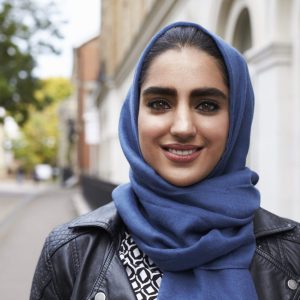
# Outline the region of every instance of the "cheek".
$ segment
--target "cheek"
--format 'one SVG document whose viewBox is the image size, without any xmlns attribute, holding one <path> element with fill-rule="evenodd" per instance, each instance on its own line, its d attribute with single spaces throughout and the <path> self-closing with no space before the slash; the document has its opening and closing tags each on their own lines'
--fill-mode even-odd
<svg viewBox="0 0 300 300">
<path fill-rule="evenodd" d="M 223 146 L 224 148 L 225 146 L 227 141 L 229 128 L 229 120 L 228 115 L 229 114 L 225 113 L 217 117 L 205 118 L 205 120 L 201 120 L 201 122 L 199 122 L 199 129 L 209 142 L 213 143 L 214 144 L 219 147 Z"/>
<path fill-rule="evenodd" d="M 220 147 L 222 147 L 222 153 L 225 149 L 225 147 L 228 139 L 229 125 L 229 119 L 227 114 L 226 117 L 222 118 L 219 123 L 217 132 L 216 133 L 216 138 L 219 139 L 220 143 Z"/>
<path fill-rule="evenodd" d="M 164 135 L 167 130 L 167 123 L 165 119 L 164 121 L 162 117 L 152 116 L 142 111 L 139 115 L 138 120 L 138 132 L 140 145 L 148 144 L 152 141 Z"/>
<path fill-rule="evenodd" d="M 163 127 L 164 127 L 162 123 L 157 121 L 155 117 L 149 115 L 149 114 L 141 112 L 138 118 L 138 131 L 139 143 L 141 152 L 144 159 L 149 165 L 153 166 L 153 161 L 157 156 L 157 151 L 159 144 L 159 139 L 164 131 Z"/>
</svg>

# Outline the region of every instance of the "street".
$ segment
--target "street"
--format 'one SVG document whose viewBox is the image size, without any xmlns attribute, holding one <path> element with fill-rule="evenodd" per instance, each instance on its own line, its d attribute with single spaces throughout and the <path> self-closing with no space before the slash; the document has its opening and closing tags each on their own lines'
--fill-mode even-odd
<svg viewBox="0 0 300 300">
<path fill-rule="evenodd" d="M 0 298 L 7 300 L 24 300 L 29 299 L 32 278 L 44 241 L 46 237 L 53 227 L 70 220 L 77 216 L 72 199 L 78 192 L 77 188 L 69 189 L 63 189 L 57 185 L 52 185 L 27 183 L 19 184 L 12 182 L 0 183 Z"/>
</svg>

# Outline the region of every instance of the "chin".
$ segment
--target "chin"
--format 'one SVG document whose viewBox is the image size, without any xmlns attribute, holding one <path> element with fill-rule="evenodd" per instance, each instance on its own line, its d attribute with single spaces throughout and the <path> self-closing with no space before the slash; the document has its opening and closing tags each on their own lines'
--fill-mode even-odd
<svg viewBox="0 0 300 300">
<path fill-rule="evenodd" d="M 185 178 L 181 177 L 174 178 L 166 177 L 162 176 L 163 178 L 171 184 L 180 187 L 187 187 L 197 183 L 203 180 L 203 177 L 199 178 Z"/>
</svg>

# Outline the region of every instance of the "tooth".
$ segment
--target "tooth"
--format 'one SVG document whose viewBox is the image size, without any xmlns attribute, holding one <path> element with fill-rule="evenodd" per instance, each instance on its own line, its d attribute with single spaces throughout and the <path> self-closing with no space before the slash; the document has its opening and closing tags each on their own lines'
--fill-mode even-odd
<svg viewBox="0 0 300 300">
<path fill-rule="evenodd" d="M 178 150 L 169 148 L 168 151 L 174 154 L 183 156 L 185 155 L 189 155 L 196 151 L 197 150 Z"/>
</svg>

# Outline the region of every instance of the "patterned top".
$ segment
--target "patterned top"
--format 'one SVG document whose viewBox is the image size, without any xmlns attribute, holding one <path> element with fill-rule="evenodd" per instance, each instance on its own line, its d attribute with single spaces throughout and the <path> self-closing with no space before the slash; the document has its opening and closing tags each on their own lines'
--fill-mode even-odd
<svg viewBox="0 0 300 300">
<path fill-rule="evenodd" d="M 119 256 L 124 266 L 130 282 L 137 299 L 138 300 L 156 300 L 157 298 L 159 287 L 161 282 L 162 274 L 160 270 L 149 257 L 148 257 L 139 249 L 129 233 L 125 232 L 125 236 L 122 241 L 119 252 Z"/>
</svg>

